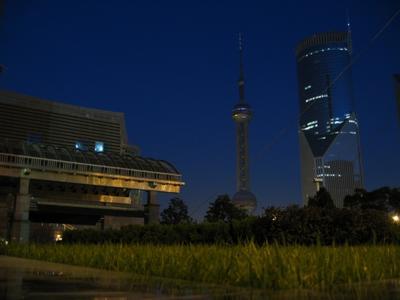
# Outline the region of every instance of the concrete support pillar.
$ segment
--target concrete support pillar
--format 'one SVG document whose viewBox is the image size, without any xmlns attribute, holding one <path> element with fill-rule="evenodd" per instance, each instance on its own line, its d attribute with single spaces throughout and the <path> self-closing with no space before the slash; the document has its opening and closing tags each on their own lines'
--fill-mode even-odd
<svg viewBox="0 0 400 300">
<path fill-rule="evenodd" d="M 8 208 L 6 200 L 6 196 L 1 195 L 0 198 L 0 238 L 7 239 L 8 233 Z"/>
<path fill-rule="evenodd" d="M 134 208 L 143 208 L 141 201 L 141 195 L 142 197 L 141 191 L 137 190 L 130 190 L 129 195 L 131 202 L 131 207 Z"/>
<path fill-rule="evenodd" d="M 154 191 L 148 191 L 147 194 L 147 202 L 145 206 L 145 224 L 159 224 L 160 220 L 159 219 L 159 209 L 160 205 L 159 205 L 156 197 L 157 193 Z"/>
<path fill-rule="evenodd" d="M 13 217 L 13 213 L 14 209 L 13 208 L 15 204 L 15 196 L 11 193 L 6 194 L 8 195 L 1 195 L 0 198 L 0 238 L 7 239 L 5 240 L 10 240 L 11 231 L 11 221 Z"/>
<path fill-rule="evenodd" d="M 30 180 L 27 178 L 20 178 L 19 191 L 16 197 L 15 202 L 15 207 L 13 219 L 12 223 L 11 238 L 11 242 L 25 243 L 29 242 L 30 227 L 29 216 L 30 201 L 29 186 Z"/>
</svg>

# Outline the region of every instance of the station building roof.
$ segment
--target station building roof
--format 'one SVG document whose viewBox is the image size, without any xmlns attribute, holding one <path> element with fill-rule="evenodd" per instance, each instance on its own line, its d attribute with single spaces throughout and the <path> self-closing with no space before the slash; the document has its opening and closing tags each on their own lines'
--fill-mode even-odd
<svg viewBox="0 0 400 300">
<path fill-rule="evenodd" d="M 72 162 L 87 164 L 107 166 L 121 168 L 133 169 L 137 170 L 155 172 L 174 174 L 180 174 L 176 168 L 170 163 L 164 160 L 160 160 L 132 155 L 128 153 L 122 154 L 111 152 L 97 152 L 89 150 L 85 151 L 78 149 L 69 148 L 46 144 L 34 143 L 29 143 L 25 141 L 14 141 L 7 139 L 0 139 L 0 153 L 37 157 L 41 158 Z"/>
</svg>

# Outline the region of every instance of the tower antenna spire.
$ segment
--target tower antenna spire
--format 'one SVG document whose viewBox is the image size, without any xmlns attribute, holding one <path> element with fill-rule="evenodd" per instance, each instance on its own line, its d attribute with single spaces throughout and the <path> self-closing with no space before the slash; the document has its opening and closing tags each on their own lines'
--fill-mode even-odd
<svg viewBox="0 0 400 300">
<path fill-rule="evenodd" d="M 350 16 L 349 9 L 347 9 L 347 42 L 348 50 L 351 58 L 353 50 L 352 47 L 352 40 L 351 27 Z"/>
<path fill-rule="evenodd" d="M 239 78 L 238 82 L 239 92 L 239 103 L 245 103 L 244 83 L 245 83 L 244 79 L 244 75 L 243 56 L 243 36 L 241 32 L 239 32 L 239 53 L 240 57 L 239 68 Z"/>
<path fill-rule="evenodd" d="M 349 72 L 352 73 L 352 65 L 353 55 L 352 36 L 350 14 L 349 9 L 346 10 L 347 16 L 347 45 L 350 61 L 350 68 Z M 350 98 L 351 112 L 354 113 L 355 111 L 355 106 L 356 106 L 354 94 L 353 85 L 352 75 L 350 75 Z"/>
</svg>

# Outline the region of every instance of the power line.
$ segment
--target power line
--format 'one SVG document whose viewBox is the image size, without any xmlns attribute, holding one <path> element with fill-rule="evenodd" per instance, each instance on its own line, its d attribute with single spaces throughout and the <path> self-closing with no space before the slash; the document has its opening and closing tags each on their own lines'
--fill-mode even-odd
<svg viewBox="0 0 400 300">
<path fill-rule="evenodd" d="M 211 197 L 207 197 L 204 199 L 211 199 L 206 201 L 201 201 L 199 205 L 193 210 L 191 214 L 193 218 L 194 218 L 199 211 L 205 204 L 209 204 L 211 201 L 215 200 L 219 193 L 215 193 L 217 194 L 213 194 L 215 195 Z"/>
<path fill-rule="evenodd" d="M 400 9 L 398 9 L 388 20 L 381 28 L 370 40 L 367 46 L 361 51 L 357 53 L 336 77 L 328 85 L 321 93 L 326 93 L 347 71 L 351 69 L 352 65 L 367 51 L 370 49 L 373 44 L 379 37 L 389 26 L 396 18 L 400 13 Z M 267 144 L 267 146 L 263 148 L 263 152 L 269 151 L 273 146 L 279 142 L 281 137 L 288 133 L 289 124 L 288 126 L 284 127 L 273 137 L 271 142 Z M 309 110 L 317 101 L 314 101 L 301 112 L 300 113 L 297 120 Z M 258 153 L 260 154 L 256 156 L 255 160 L 260 159 L 262 153 Z"/>
<path fill-rule="evenodd" d="M 350 70 L 354 63 L 367 51 L 368 51 L 375 41 L 389 26 L 396 18 L 400 13 L 400 9 L 398 9 L 388 20 L 376 34 L 370 39 L 369 43 L 362 51 L 358 52 L 355 56 L 351 57 L 349 64 L 345 66 L 343 70 L 333 79 L 335 80 L 330 81 L 328 85 L 321 93 L 326 93 L 346 72 Z M 272 147 L 280 141 L 280 138 L 287 134 L 290 126 L 289 124 L 288 126 L 281 128 L 277 134 L 273 137 L 270 143 L 266 144 L 266 147 L 263 147 L 263 150 L 255 157 L 255 161 L 256 160 L 260 159 L 262 153 L 269 151 Z M 202 201 L 192 212 L 192 216 L 195 216 L 203 205 L 210 203 L 210 200 L 206 201 Z M 315 100 L 300 113 L 297 120 L 309 110 L 316 102 Z M 212 198 L 215 199 L 218 194 L 217 194 Z"/>
</svg>

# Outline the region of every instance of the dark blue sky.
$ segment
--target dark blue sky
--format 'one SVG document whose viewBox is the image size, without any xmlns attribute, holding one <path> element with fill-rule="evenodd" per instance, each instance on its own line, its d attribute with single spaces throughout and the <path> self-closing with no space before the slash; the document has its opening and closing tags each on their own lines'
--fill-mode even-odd
<svg viewBox="0 0 400 300">
<path fill-rule="evenodd" d="M 297 132 L 298 102 L 296 68 L 294 49 L 298 41 L 316 32 L 344 30 L 346 23 L 346 8 L 350 10 L 352 21 L 354 52 L 365 51 L 354 65 L 353 72 L 358 115 L 360 122 L 365 171 L 365 182 L 368 190 L 385 185 L 400 186 L 400 129 L 397 121 L 392 74 L 400 72 L 400 15 L 369 48 L 371 38 L 400 7 L 400 1 L 143 1 L 94 1 L 10 0 L 5 3 L 4 14 L 0 22 L 0 63 L 6 65 L 7 70 L 0 78 L 1 88 L 53 100 L 84 106 L 125 112 L 130 143 L 141 146 L 142 155 L 172 161 L 183 174 L 187 184 L 181 195 L 189 204 L 190 212 L 196 217 L 203 216 L 209 202 L 222 193 L 234 194 L 235 186 L 235 133 L 230 111 L 238 98 L 236 82 L 238 77 L 237 32 L 244 32 L 245 48 L 246 97 L 254 110 L 254 117 L 250 127 L 251 185 L 261 207 L 300 204 L 300 173 L 298 136 Z M 162 197 L 163 208 L 168 198 Z"/>
</svg>

